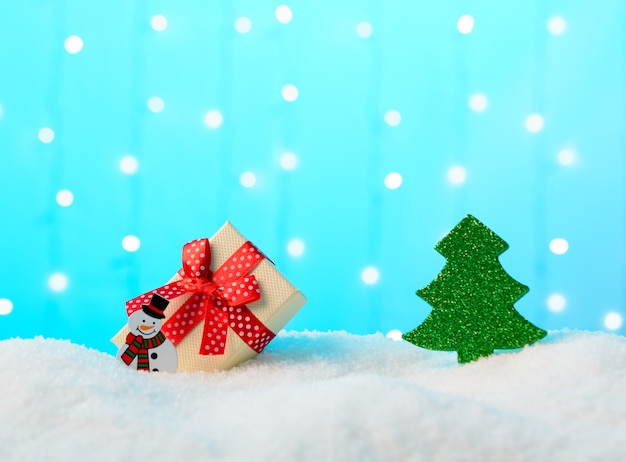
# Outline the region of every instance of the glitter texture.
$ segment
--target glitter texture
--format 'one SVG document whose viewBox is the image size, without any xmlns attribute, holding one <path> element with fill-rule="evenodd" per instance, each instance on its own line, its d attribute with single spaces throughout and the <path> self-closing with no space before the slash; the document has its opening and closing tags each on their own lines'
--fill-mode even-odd
<svg viewBox="0 0 626 462">
<path fill-rule="evenodd" d="M 497 256 L 508 249 L 508 244 L 473 216 L 468 215 L 434 247 L 446 260 L 446 265 L 430 284 L 417 291 L 417 295 L 432 306 L 433 310 L 422 324 L 401 337 L 418 346 L 433 350 L 458 351 L 458 363 L 465 363 L 492 354 L 495 349 L 516 349 L 532 343 L 546 336 L 547 332 L 533 325 L 518 313 L 513 304 L 528 292 L 528 287 L 516 281 L 501 266 Z"/>
</svg>

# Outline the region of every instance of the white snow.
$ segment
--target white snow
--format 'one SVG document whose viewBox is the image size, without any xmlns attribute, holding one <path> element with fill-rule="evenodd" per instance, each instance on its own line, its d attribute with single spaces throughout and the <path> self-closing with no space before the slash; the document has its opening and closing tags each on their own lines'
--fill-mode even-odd
<svg viewBox="0 0 626 462">
<path fill-rule="evenodd" d="M 603 461 L 624 459 L 626 439 L 626 338 L 606 333 L 556 331 L 542 341 L 521 351 L 501 353 L 466 365 L 457 365 L 455 353 L 428 351 L 378 335 L 360 336 L 343 333 L 281 333 L 262 355 L 228 372 L 209 373 L 149 374 L 126 369 L 112 356 L 64 341 L 45 339 L 13 339 L 0 342 L 0 461 L 62 460 L 67 461 L 220 461 L 538 461 Z"/>
</svg>

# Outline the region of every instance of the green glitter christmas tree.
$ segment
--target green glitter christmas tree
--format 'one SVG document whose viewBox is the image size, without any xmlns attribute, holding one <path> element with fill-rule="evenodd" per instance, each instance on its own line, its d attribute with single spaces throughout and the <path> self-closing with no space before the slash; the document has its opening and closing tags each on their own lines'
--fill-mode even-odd
<svg viewBox="0 0 626 462">
<path fill-rule="evenodd" d="M 533 343 L 546 336 L 547 332 L 524 319 L 512 305 L 529 291 L 528 287 L 518 282 L 506 273 L 497 257 L 508 249 L 508 244 L 473 216 L 467 215 L 460 223 L 434 247 L 447 261 L 443 269 L 429 285 L 417 291 L 417 295 L 432 306 L 433 310 L 422 324 L 401 337 L 418 346 L 433 350 L 458 351 L 458 363 L 466 363 L 491 354 L 497 349 L 515 349 Z"/>
</svg>

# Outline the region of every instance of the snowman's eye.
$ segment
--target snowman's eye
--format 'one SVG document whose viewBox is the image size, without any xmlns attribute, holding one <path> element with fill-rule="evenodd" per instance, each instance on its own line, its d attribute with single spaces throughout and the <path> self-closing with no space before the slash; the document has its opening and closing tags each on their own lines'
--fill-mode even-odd
<svg viewBox="0 0 626 462">
<path fill-rule="evenodd" d="M 153 325 L 157 324 L 155 323 L 157 322 L 153 321 Z"/>
<path fill-rule="evenodd" d="M 144 318 L 142 321 L 144 324 L 146 322 Z"/>
</svg>

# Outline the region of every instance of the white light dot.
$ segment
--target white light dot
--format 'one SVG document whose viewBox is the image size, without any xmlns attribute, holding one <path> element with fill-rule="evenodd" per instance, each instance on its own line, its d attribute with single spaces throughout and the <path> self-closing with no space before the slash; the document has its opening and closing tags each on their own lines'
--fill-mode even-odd
<svg viewBox="0 0 626 462">
<path fill-rule="evenodd" d="M 281 93 L 282 93 L 282 97 L 288 102 L 292 102 L 294 101 L 298 98 L 299 92 L 296 86 L 292 85 L 293 84 L 288 84 L 283 87 Z"/>
<path fill-rule="evenodd" d="M 152 96 L 154 97 L 150 97 L 147 101 L 147 106 L 150 111 L 155 113 L 159 113 L 163 111 L 164 109 L 164 103 L 163 99 L 157 96 Z"/>
<path fill-rule="evenodd" d="M 119 166 L 121 171 L 125 174 L 130 175 L 136 173 L 139 167 L 138 160 L 133 156 L 124 156 L 120 161 Z"/>
<path fill-rule="evenodd" d="M 126 235 L 122 240 L 122 245 L 123 249 L 129 252 L 135 252 L 139 249 L 141 244 L 140 240 L 137 236 L 131 235 Z"/>
<path fill-rule="evenodd" d="M 566 29 L 566 22 L 562 17 L 556 16 L 549 19 L 547 25 L 548 31 L 553 35 L 559 35 L 563 34 Z"/>
<path fill-rule="evenodd" d="M 157 14 L 151 18 L 151 27 L 156 31 L 160 31 L 158 32 L 165 30 L 167 27 L 168 22 L 166 17 L 160 14 Z"/>
<path fill-rule="evenodd" d="M 68 279 L 66 275 L 62 273 L 53 273 L 48 280 L 48 285 L 51 290 L 55 292 L 61 292 L 67 289 L 68 283 Z"/>
<path fill-rule="evenodd" d="M 46 127 L 39 129 L 38 136 L 39 140 L 43 143 L 50 143 L 54 140 L 55 135 L 54 131 L 50 128 Z"/>
<path fill-rule="evenodd" d="M 385 185 L 388 189 L 393 190 L 398 189 L 401 185 L 403 180 L 401 175 L 397 172 L 392 172 L 385 176 L 384 183 Z"/>
<path fill-rule="evenodd" d="M 13 309 L 13 304 L 10 299 L 3 298 L 1 299 L 0 300 L 0 315 L 7 315 L 11 313 Z"/>
<path fill-rule="evenodd" d="M 287 251 L 290 255 L 294 257 L 298 257 L 302 255 L 304 253 L 305 247 L 304 242 L 300 239 L 294 238 L 289 241 L 287 245 Z"/>
<path fill-rule="evenodd" d="M 560 165 L 564 166 L 568 166 L 573 164 L 575 160 L 576 156 L 576 155 L 572 150 L 568 149 L 562 149 L 558 154 L 557 159 Z"/>
<path fill-rule="evenodd" d="M 488 102 L 486 96 L 483 94 L 475 94 L 470 97 L 469 102 L 469 108 L 475 112 L 483 112 L 487 107 Z"/>
<path fill-rule="evenodd" d="M 73 54 L 79 53 L 83 47 L 83 41 L 80 36 L 72 35 L 67 38 L 64 43 L 65 48 L 68 53 Z"/>
<path fill-rule="evenodd" d="M 606 314 L 604 320 L 604 324 L 607 329 L 612 330 L 617 330 L 621 327 L 623 323 L 623 319 L 622 315 L 616 312 L 610 312 Z"/>
<path fill-rule="evenodd" d="M 568 241 L 562 238 L 555 238 L 550 241 L 549 246 L 550 251 L 555 254 L 560 255 L 564 254 L 568 251 L 569 245 Z"/>
<path fill-rule="evenodd" d="M 448 170 L 447 174 L 447 178 L 449 182 L 455 185 L 461 185 L 466 181 L 467 177 L 467 173 L 465 169 L 461 166 L 453 166 Z"/>
<path fill-rule="evenodd" d="M 387 124 L 391 126 L 396 126 L 400 124 L 401 120 L 401 114 L 396 110 L 392 109 L 387 111 L 386 111 L 384 115 L 384 119 Z"/>
<path fill-rule="evenodd" d="M 4 109 L 2 105 L 0 103 L 0 118 L 3 117 L 4 113 Z"/>
<path fill-rule="evenodd" d="M 549 310 L 556 313 L 563 311 L 566 307 L 566 300 L 563 295 L 558 293 L 554 293 L 549 296 L 546 301 L 546 304 Z"/>
<path fill-rule="evenodd" d="M 256 176 L 254 173 L 250 172 L 243 172 L 240 177 L 240 181 L 241 185 L 247 188 L 252 188 L 256 183 Z"/>
<path fill-rule="evenodd" d="M 395 341 L 399 341 L 402 340 L 402 332 L 399 330 L 395 329 L 390 331 L 386 334 L 386 337 L 391 339 Z"/>
<path fill-rule="evenodd" d="M 538 132 L 542 130 L 544 124 L 544 120 L 542 116 L 538 114 L 532 114 L 527 117 L 525 121 L 525 125 L 527 130 L 534 133 Z"/>
<path fill-rule="evenodd" d="M 239 33 L 243 34 L 248 33 L 251 29 L 252 25 L 251 20 L 247 17 L 240 17 L 236 19 L 234 24 L 235 30 Z"/>
<path fill-rule="evenodd" d="M 59 191 L 56 195 L 56 200 L 59 205 L 63 207 L 67 207 L 71 205 L 73 203 L 74 197 L 72 192 L 68 190 L 64 189 Z"/>
<path fill-rule="evenodd" d="M 370 37 L 373 31 L 372 25 L 368 22 L 361 22 L 356 26 L 356 31 L 357 35 L 361 38 L 366 38 Z"/>
<path fill-rule="evenodd" d="M 457 28 L 460 33 L 465 35 L 471 33 L 474 27 L 474 18 L 470 15 L 467 14 L 460 17 L 457 22 Z"/>
<path fill-rule="evenodd" d="M 278 21 L 283 24 L 287 24 L 292 21 L 293 14 L 290 8 L 286 5 L 281 5 L 277 7 L 275 11 L 275 15 Z"/>
<path fill-rule="evenodd" d="M 281 167 L 285 170 L 294 170 L 296 167 L 298 162 L 298 158 L 297 157 L 294 153 L 290 152 L 286 152 L 281 155 L 279 162 Z"/>
<path fill-rule="evenodd" d="M 364 268 L 361 274 L 361 278 L 364 283 L 370 285 L 376 284 L 378 282 L 380 275 L 379 271 L 376 267 L 372 266 L 367 266 L 369 267 Z"/>
<path fill-rule="evenodd" d="M 205 119 L 205 123 L 208 127 L 213 129 L 221 126 L 223 121 L 223 118 L 222 113 L 216 110 L 211 110 L 206 114 Z"/>
</svg>

